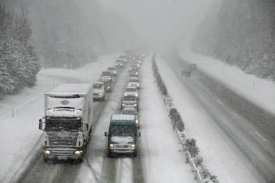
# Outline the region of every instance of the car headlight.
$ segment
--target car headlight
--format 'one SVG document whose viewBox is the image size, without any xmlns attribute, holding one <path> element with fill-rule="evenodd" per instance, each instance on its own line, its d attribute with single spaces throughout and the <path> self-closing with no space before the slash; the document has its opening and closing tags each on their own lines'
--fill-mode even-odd
<svg viewBox="0 0 275 183">
<path fill-rule="evenodd" d="M 109 148 L 111 149 L 115 146 L 113 144 L 109 144 Z"/>
<path fill-rule="evenodd" d="M 43 150 L 43 153 L 47 155 L 51 153 L 50 152 L 49 150 Z"/>
<path fill-rule="evenodd" d="M 109 81 L 111 79 L 109 76 Z"/>
<path fill-rule="evenodd" d="M 137 104 L 134 104 L 134 106 L 137 106 Z"/>
<path fill-rule="evenodd" d="M 113 72 L 116 73 L 116 71 Z"/>
<path fill-rule="evenodd" d="M 101 97 L 103 94 L 104 93 L 100 93 Z"/>
<path fill-rule="evenodd" d="M 134 149 L 137 147 L 135 146 L 137 145 L 133 144 L 130 146 Z"/>
<path fill-rule="evenodd" d="M 136 85 L 139 86 L 139 84 Z"/>
<path fill-rule="evenodd" d="M 135 94 L 135 96 L 138 96 L 138 94 Z"/>
<path fill-rule="evenodd" d="M 128 86 L 131 86 L 131 84 L 128 84 Z"/>
<path fill-rule="evenodd" d="M 138 72 L 135 73 L 138 74 Z"/>
<path fill-rule="evenodd" d="M 125 106 L 124 102 L 122 105 L 123 106 Z"/>
<path fill-rule="evenodd" d="M 136 120 L 136 124 L 138 124 L 138 122 L 140 121 Z"/>
<path fill-rule="evenodd" d="M 125 93 L 124 96 L 125 96 L 129 95 Z"/>
<path fill-rule="evenodd" d="M 110 89 L 110 87 L 106 87 L 109 89 Z"/>
<path fill-rule="evenodd" d="M 103 76 L 101 79 L 103 80 Z"/>
<path fill-rule="evenodd" d="M 81 150 L 77 150 L 76 152 L 75 150 L 75 155 L 80 155 L 84 152 Z"/>
</svg>

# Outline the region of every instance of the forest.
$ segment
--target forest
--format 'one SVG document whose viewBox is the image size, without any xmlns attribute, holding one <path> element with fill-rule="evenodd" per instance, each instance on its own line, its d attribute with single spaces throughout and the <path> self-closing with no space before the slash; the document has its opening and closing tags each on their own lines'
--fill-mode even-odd
<svg viewBox="0 0 275 183">
<path fill-rule="evenodd" d="M 192 48 L 195 52 L 216 58 L 231 65 L 237 66 L 238 67 L 248 74 L 252 74 L 264 79 L 275 81 L 275 20 L 275 0 L 224 0 L 219 3 L 221 4 L 214 3 L 211 7 L 211 11 L 197 30 L 194 37 Z"/>
<path fill-rule="evenodd" d="M 79 1 L 73 0 L 58 0 L 60 1 L 50 0 L 44 1 L 20 0 L 2 0 L 0 3 L 1 8 L 0 27 L 1 31 L 0 36 L 0 99 L 9 94 L 15 94 L 21 91 L 25 87 L 31 87 L 35 86 L 37 74 L 41 68 L 68 68 L 72 69 L 80 67 L 90 62 L 96 61 L 99 56 L 123 50 L 133 43 L 139 43 L 138 39 L 134 31 L 126 20 L 113 11 L 104 9 L 98 1 L 89 1 L 83 0 Z"/>
<path fill-rule="evenodd" d="M 0 99 L 2 99 L 5 95 L 10 94 L 15 94 L 21 91 L 25 87 L 33 87 L 36 82 L 36 76 L 40 68 L 36 54 L 34 48 L 30 42 L 30 38 L 32 31 L 30 28 L 30 24 L 24 14 L 20 16 L 16 16 L 15 14 L 5 11 L 4 7 L 0 7 L 0 66 Z"/>
</svg>

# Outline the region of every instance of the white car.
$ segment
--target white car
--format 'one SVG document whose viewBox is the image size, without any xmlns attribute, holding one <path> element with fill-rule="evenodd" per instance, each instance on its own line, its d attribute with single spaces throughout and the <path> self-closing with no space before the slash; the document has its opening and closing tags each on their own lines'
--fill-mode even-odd
<svg viewBox="0 0 275 183">
<path fill-rule="evenodd" d="M 105 97 L 105 93 L 104 84 L 103 82 L 96 82 L 95 84 L 94 82 L 93 89 L 93 99 L 95 100 L 99 100 L 104 101 Z"/>
<path fill-rule="evenodd" d="M 135 60 L 134 62 L 133 60 L 133 64 L 136 64 L 138 67 L 139 69 L 140 65 L 140 61 Z"/>
<path fill-rule="evenodd" d="M 106 70 L 110 71 L 113 76 L 116 76 L 117 75 L 116 68 L 114 67 L 108 67 L 108 69 Z"/>
<path fill-rule="evenodd" d="M 103 71 L 101 75 L 101 80 L 102 82 L 106 81 L 110 81 L 111 83 L 112 79 L 112 75 L 110 71 Z"/>
<path fill-rule="evenodd" d="M 115 65 L 116 67 L 120 67 L 123 68 L 123 66 L 124 60 L 120 59 L 119 59 L 115 61 Z"/>
<path fill-rule="evenodd" d="M 139 72 L 138 68 L 134 67 L 132 67 L 129 73 L 130 73 L 130 76 L 139 76 Z"/>
<path fill-rule="evenodd" d="M 139 108 L 138 103 L 138 99 L 134 96 L 124 96 L 121 102 L 121 110 L 123 110 L 125 108 L 135 108 L 138 112 Z"/>
<path fill-rule="evenodd" d="M 128 115 L 134 115 L 136 118 L 136 125 L 139 129 L 140 120 L 139 122 L 139 117 L 140 117 L 136 108 L 130 108 L 126 107 L 122 109 L 121 114 Z"/>
<path fill-rule="evenodd" d="M 138 78 L 136 77 L 130 77 L 128 84 L 129 87 L 136 87 L 138 90 L 140 87 L 140 83 Z"/>
<path fill-rule="evenodd" d="M 124 94 L 124 96 L 136 96 L 134 97 L 139 98 L 139 96 L 138 89 L 135 87 L 126 87 Z"/>
</svg>

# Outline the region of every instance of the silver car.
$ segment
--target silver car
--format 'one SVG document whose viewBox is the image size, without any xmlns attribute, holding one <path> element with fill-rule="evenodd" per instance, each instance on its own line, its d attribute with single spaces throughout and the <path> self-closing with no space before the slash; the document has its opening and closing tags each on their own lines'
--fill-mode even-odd
<svg viewBox="0 0 275 183">
<path fill-rule="evenodd" d="M 136 87 L 138 90 L 140 87 L 140 83 L 138 77 L 132 77 L 129 79 L 128 86 L 131 87 Z"/>
<path fill-rule="evenodd" d="M 123 111 L 122 109 L 121 114 L 128 115 L 134 115 L 136 118 L 136 125 L 139 129 L 140 120 L 139 122 L 139 117 L 140 117 L 136 108 L 123 108 Z"/>
<path fill-rule="evenodd" d="M 121 110 L 123 110 L 125 108 L 134 108 L 138 111 L 139 110 L 138 101 L 136 97 L 134 96 L 124 96 L 121 103 Z"/>
<path fill-rule="evenodd" d="M 117 75 L 116 68 L 114 67 L 108 67 L 108 69 L 106 70 L 110 71 L 113 76 L 116 76 Z"/>
</svg>

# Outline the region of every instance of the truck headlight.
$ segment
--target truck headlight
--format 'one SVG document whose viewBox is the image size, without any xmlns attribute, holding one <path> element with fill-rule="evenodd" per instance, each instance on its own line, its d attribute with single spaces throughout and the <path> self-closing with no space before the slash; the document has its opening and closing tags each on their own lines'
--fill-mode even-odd
<svg viewBox="0 0 275 183">
<path fill-rule="evenodd" d="M 136 124 L 138 124 L 138 122 L 140 121 L 136 120 Z"/>
<path fill-rule="evenodd" d="M 133 144 L 130 146 L 134 149 L 137 147 L 135 146 L 137 145 Z"/>
<path fill-rule="evenodd" d="M 50 152 L 49 150 L 43 150 L 43 153 L 47 155 L 51 153 Z"/>
<path fill-rule="evenodd" d="M 112 149 L 114 145 L 113 144 L 109 144 L 109 148 Z"/>
<path fill-rule="evenodd" d="M 80 155 L 84 152 L 81 150 L 77 150 L 76 152 L 75 150 L 75 155 Z"/>
</svg>

